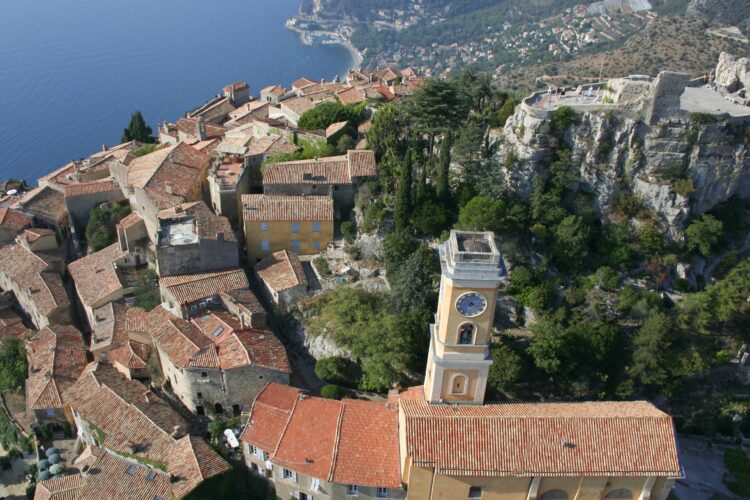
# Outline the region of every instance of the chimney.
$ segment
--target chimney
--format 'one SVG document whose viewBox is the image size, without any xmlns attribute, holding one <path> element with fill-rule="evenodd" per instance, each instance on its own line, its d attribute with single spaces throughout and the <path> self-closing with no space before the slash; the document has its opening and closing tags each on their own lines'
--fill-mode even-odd
<svg viewBox="0 0 750 500">
<path fill-rule="evenodd" d="M 171 437 L 175 438 L 176 437 L 179 435 L 180 435 L 181 427 L 180 425 L 175 425 L 171 434 Z"/>
<path fill-rule="evenodd" d="M 109 150 L 109 146 L 107 144 L 103 144 L 102 147 L 102 151 L 105 152 Z"/>
<path fill-rule="evenodd" d="M 196 126 L 196 136 L 199 141 L 203 141 L 207 139 L 206 138 L 205 125 L 202 117 L 198 117 L 197 119 Z"/>
<path fill-rule="evenodd" d="M 173 186 L 171 182 L 167 182 L 165 188 L 166 193 L 170 195 L 174 194 L 173 193 Z"/>
</svg>

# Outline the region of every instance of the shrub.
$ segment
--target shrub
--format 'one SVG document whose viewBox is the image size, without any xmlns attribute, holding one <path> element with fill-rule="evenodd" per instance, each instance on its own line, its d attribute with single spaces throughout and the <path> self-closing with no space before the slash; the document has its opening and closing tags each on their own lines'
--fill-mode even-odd
<svg viewBox="0 0 750 500">
<path fill-rule="evenodd" d="M 352 386 L 356 385 L 356 378 L 358 378 L 355 367 L 352 362 L 345 358 L 340 356 L 334 356 L 323 358 L 317 361 L 315 367 L 315 375 L 322 380 L 331 384 L 347 385 Z"/>
<path fill-rule="evenodd" d="M 324 398 L 340 400 L 347 394 L 344 389 L 337 385 L 332 384 L 328 384 L 321 388 L 321 396 Z"/>
<path fill-rule="evenodd" d="M 85 233 L 89 249 L 95 252 L 104 248 L 112 244 L 116 239 L 116 235 L 115 226 L 121 219 L 130 213 L 130 207 L 125 203 L 111 204 L 105 203 L 95 208 L 91 211 L 89 219 L 86 226 Z"/>
<path fill-rule="evenodd" d="M 7 470 L 11 468 L 11 460 L 9 456 L 2 456 L 4 457 L 0 457 L 0 470 Z"/>
<path fill-rule="evenodd" d="M 354 240 L 356 236 L 356 231 L 352 222 L 350 221 L 346 221 L 341 224 L 341 231 L 343 236 L 347 243 L 351 244 Z"/>
<path fill-rule="evenodd" d="M 139 274 L 134 287 L 134 306 L 142 308 L 147 311 L 150 311 L 160 303 L 160 293 L 158 287 L 158 276 L 152 269 L 148 268 L 141 271 Z"/>
<path fill-rule="evenodd" d="M 550 124 L 552 133 L 556 135 L 561 136 L 570 124 L 574 123 L 576 119 L 575 113 L 571 107 L 567 106 L 562 106 L 554 111 Z"/>
<path fill-rule="evenodd" d="M 330 102 L 324 102 L 307 111 L 300 117 L 299 124 L 299 128 L 306 130 L 323 130 L 332 124 L 344 121 L 352 122 L 356 122 L 359 118 L 364 108 L 364 105 L 346 105 L 334 101 Z"/>
<path fill-rule="evenodd" d="M 744 450 L 739 448 L 726 448 L 724 455 L 724 463 L 726 468 L 734 478 L 726 481 L 728 488 L 732 491 L 744 497 L 750 496 L 750 460 Z"/>
<path fill-rule="evenodd" d="M 695 112 L 691 114 L 691 120 L 695 122 L 703 124 L 715 123 L 719 120 L 717 117 L 708 113 Z"/>
<path fill-rule="evenodd" d="M 696 191 L 692 179 L 683 178 L 675 181 L 673 185 L 673 190 L 681 196 L 686 197 Z"/>
<path fill-rule="evenodd" d="M 320 256 L 315 258 L 313 262 L 317 270 L 321 276 L 325 277 L 329 277 L 333 274 L 327 261 L 324 257 Z"/>
<path fill-rule="evenodd" d="M 595 280 L 597 284 L 601 289 L 606 290 L 612 290 L 616 289 L 619 285 L 619 277 L 612 268 L 605 266 L 598 268 L 595 275 Z"/>
<path fill-rule="evenodd" d="M 131 152 L 132 156 L 139 157 L 144 156 L 151 153 L 155 151 L 158 145 L 156 144 L 149 144 L 133 150 Z"/>
</svg>

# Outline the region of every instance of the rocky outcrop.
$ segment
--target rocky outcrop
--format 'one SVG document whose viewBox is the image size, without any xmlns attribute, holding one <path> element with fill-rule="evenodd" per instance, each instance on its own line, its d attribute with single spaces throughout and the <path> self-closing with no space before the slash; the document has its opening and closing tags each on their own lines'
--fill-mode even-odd
<svg viewBox="0 0 750 500">
<path fill-rule="evenodd" d="M 715 74 L 717 84 L 723 87 L 729 92 L 736 92 L 743 88 L 750 88 L 750 60 L 747 58 L 739 58 L 727 53 L 721 53 Z"/>
<path fill-rule="evenodd" d="M 747 144 L 750 132 L 748 123 L 724 121 L 724 116 L 713 120 L 695 120 L 685 113 L 674 109 L 674 99 L 669 98 L 669 105 L 662 107 L 659 99 L 655 100 L 656 109 L 647 109 L 655 102 L 646 98 L 639 114 L 621 106 L 612 106 L 611 110 L 577 111 L 575 120 L 560 134 L 553 134 L 550 129 L 551 113 L 545 115 L 525 104 L 520 105 L 502 130 L 493 131 L 490 136 L 496 146 L 496 163 L 502 171 L 503 186 L 506 191 L 525 198 L 531 197 L 536 176 L 545 176 L 556 147 L 564 145 L 569 148 L 573 162 L 579 167 L 580 175 L 577 189 L 591 194 L 593 207 L 604 219 L 612 213 L 615 202 L 623 191 L 631 192 L 664 221 L 664 227 L 673 239 L 680 240 L 689 217 L 701 214 L 735 194 L 742 196 L 750 196 L 750 152 Z M 684 196 L 674 190 L 676 177 L 693 181 L 694 193 L 680 189 Z M 686 80 L 671 77 L 660 89 L 671 87 Z"/>
</svg>

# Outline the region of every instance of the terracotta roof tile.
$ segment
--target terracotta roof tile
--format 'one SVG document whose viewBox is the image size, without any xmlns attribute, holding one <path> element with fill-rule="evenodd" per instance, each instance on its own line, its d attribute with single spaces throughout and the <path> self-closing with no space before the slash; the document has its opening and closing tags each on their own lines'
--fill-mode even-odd
<svg viewBox="0 0 750 500">
<path fill-rule="evenodd" d="M 221 299 L 226 302 L 230 302 L 236 304 L 244 311 L 250 314 L 256 314 L 265 313 L 264 309 L 255 295 L 251 290 L 240 289 L 226 292 L 221 292 L 220 295 Z"/>
<path fill-rule="evenodd" d="M 108 302 L 94 310 L 94 315 L 95 323 L 91 325 L 92 330 L 90 350 L 95 352 L 106 351 L 113 348 L 124 345 L 128 340 L 128 333 L 126 327 L 126 320 L 127 306 L 118 302 Z"/>
<path fill-rule="evenodd" d="M 79 474 L 66 476 L 40 481 L 37 485 L 34 497 L 34 500 L 58 500 L 77 499 L 80 492 L 84 485 L 84 478 Z"/>
<path fill-rule="evenodd" d="M 297 89 L 299 89 L 312 84 L 316 83 L 315 81 L 305 78 L 301 78 L 292 83 L 292 88 Z"/>
<path fill-rule="evenodd" d="M 348 88 L 340 91 L 336 93 L 336 97 L 342 102 L 340 103 L 347 105 L 358 104 L 366 101 L 366 95 L 361 90 L 354 88 Z"/>
<path fill-rule="evenodd" d="M 127 252 L 120 249 L 119 243 L 117 242 L 105 248 L 71 263 L 68 268 L 76 287 L 77 292 L 84 306 L 93 307 L 100 301 L 110 296 L 125 287 L 114 265 L 119 260 L 127 256 Z"/>
<path fill-rule="evenodd" d="M 148 323 L 147 319 L 148 315 L 145 310 L 139 307 L 128 308 L 126 315 L 126 329 L 129 334 L 146 333 L 148 330 Z"/>
<path fill-rule="evenodd" d="M 682 473 L 676 446 L 675 434 L 671 418 L 647 402 L 529 403 L 490 404 L 481 406 L 459 405 L 430 405 L 422 399 L 406 399 L 398 403 L 404 415 L 406 449 L 416 466 L 437 467 L 440 473 L 467 476 L 639 476 L 659 475 L 678 476 Z"/>
<path fill-rule="evenodd" d="M 170 472 L 178 479 L 172 485 L 175 496 L 180 499 L 189 493 L 205 480 L 230 470 L 230 465 L 225 461 L 202 440 L 188 435 L 179 440 L 173 450 L 173 455 L 170 460 Z"/>
<path fill-rule="evenodd" d="M 55 231 L 50 229 L 44 228 L 29 228 L 24 230 L 22 234 L 18 236 L 29 243 L 32 243 L 44 236 L 55 235 Z"/>
<path fill-rule="evenodd" d="M 47 186 L 36 188 L 28 192 L 20 202 L 21 207 L 33 215 L 36 215 L 52 221 L 58 222 L 67 218 L 67 206 L 66 206 L 63 193 Z"/>
<path fill-rule="evenodd" d="M 40 315 L 46 317 L 57 309 L 69 306 L 69 300 L 58 270 L 62 269 L 62 258 L 60 254 L 55 252 L 33 252 L 17 243 L 0 248 L 0 273 L 16 284 L 19 289 L 30 296 Z"/>
<path fill-rule="evenodd" d="M 65 187 L 65 191 L 64 194 L 66 198 L 89 195 L 109 191 L 114 191 L 119 189 L 112 180 L 108 179 L 100 180 L 89 182 L 73 184 Z"/>
<path fill-rule="evenodd" d="M 249 194 L 242 197 L 244 221 L 297 221 L 301 220 L 332 221 L 334 217 L 333 200 L 330 196 L 290 196 Z"/>
<path fill-rule="evenodd" d="M 22 319 L 16 312 L 9 308 L 0 309 L 0 338 L 26 338 L 31 335 L 32 331 L 23 324 Z"/>
<path fill-rule="evenodd" d="M 189 322 L 175 316 L 161 306 L 158 306 L 148 314 L 148 326 L 155 343 L 161 348 L 175 365 L 182 367 L 193 366 L 194 358 L 207 348 L 214 348 L 213 344 L 199 329 Z M 218 368 L 218 355 L 210 367 Z M 205 358 L 200 360 L 205 362 Z"/>
<path fill-rule="evenodd" d="M 268 287 L 277 292 L 300 286 L 308 287 L 308 282 L 301 264 L 299 258 L 296 253 L 283 250 L 269 255 L 256 264 L 254 268 L 258 275 Z"/>
<path fill-rule="evenodd" d="M 14 231 L 19 232 L 33 224 L 33 217 L 22 213 L 12 209 L 2 207 L 4 208 L 0 208 L 0 227 Z"/>
<path fill-rule="evenodd" d="M 345 156 L 328 157 L 316 159 L 276 163 L 267 165 L 263 174 L 263 185 L 282 184 L 351 184 L 356 177 L 373 176 L 377 175 L 375 156 L 373 151 L 361 151 L 351 150 Z"/>
<path fill-rule="evenodd" d="M 259 393 L 253 405 L 248 423 L 241 437 L 242 441 L 252 444 L 269 453 L 269 458 L 272 463 L 316 478 L 343 484 L 352 484 L 395 488 L 401 485 L 400 481 L 397 412 L 382 403 L 347 400 L 340 401 L 304 396 L 298 389 L 271 383 Z"/>
<path fill-rule="evenodd" d="M 119 364 L 129 369 L 146 369 L 148 361 L 151 354 L 151 346 L 130 340 L 124 344 L 109 352 L 108 358 L 110 362 Z"/>
<path fill-rule="evenodd" d="M 139 223 L 143 220 L 141 216 L 136 212 L 132 212 L 126 216 L 119 221 L 117 225 L 127 229 L 134 226 Z"/>
<path fill-rule="evenodd" d="M 225 292 L 241 289 L 249 289 L 249 283 L 243 269 L 239 268 L 216 272 L 162 277 L 159 286 L 164 286 L 179 304 L 190 303 Z"/>
<path fill-rule="evenodd" d="M 68 325 L 55 325 L 50 327 L 45 327 L 34 335 L 28 343 L 29 353 L 29 376 L 26 382 L 26 402 L 28 410 L 55 408 L 63 408 L 62 393 L 74 384 L 86 364 L 86 350 L 81 333 L 73 327 Z"/>
<path fill-rule="evenodd" d="M 311 99 L 307 97 L 296 97 L 294 98 L 288 99 L 281 102 L 281 105 L 288 108 L 295 113 L 300 116 L 301 116 L 307 111 L 315 107 L 315 103 Z"/>
<path fill-rule="evenodd" d="M 261 93 L 270 93 L 277 96 L 281 96 L 285 94 L 286 93 L 286 89 L 285 88 L 278 85 L 271 85 L 261 90 Z"/>
</svg>

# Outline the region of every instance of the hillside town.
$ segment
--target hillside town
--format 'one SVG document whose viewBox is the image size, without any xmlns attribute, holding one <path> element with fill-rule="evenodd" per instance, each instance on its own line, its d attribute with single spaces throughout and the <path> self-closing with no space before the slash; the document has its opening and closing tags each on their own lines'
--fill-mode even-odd
<svg viewBox="0 0 750 500">
<path fill-rule="evenodd" d="M 18 181 L 6 181 L 0 203 L 0 341 L 20 341 L 29 366 L 21 397 L 2 399 L 19 441 L 31 444 L 19 461 L 34 466 L 26 479 L 36 499 L 135 498 L 139 499 L 204 498 L 223 491 L 244 471 L 274 492 L 272 498 L 540 499 L 665 499 L 685 474 L 672 417 L 648 401 L 491 402 L 488 391 L 496 323 L 512 265 L 492 231 L 463 229 L 444 230 L 435 248 L 439 257 L 439 292 L 423 348 L 428 356 L 422 384 L 404 387 L 395 382 L 386 394 L 356 390 L 341 398 L 327 395 L 312 373 L 307 344 L 289 326 L 290 311 L 332 288 L 353 295 L 366 288 L 388 288 L 395 276 L 369 258 L 356 255 L 347 243 L 364 223 L 358 201 L 383 173 L 383 163 L 366 134 L 388 103 L 401 103 L 429 83 L 416 69 L 351 71 L 344 81 L 296 80 L 290 87 L 270 86 L 253 95 L 246 82 L 228 84 L 220 94 L 173 122 L 159 124 L 154 143 L 130 140 L 73 161 L 44 176 L 33 189 Z M 750 116 L 746 92 L 748 72 L 729 81 L 725 68 L 740 64 L 727 58 L 710 80 L 691 81 L 687 75 L 665 73 L 654 79 L 639 74 L 580 89 L 550 89 L 525 98 L 500 136 L 517 138 L 518 154 L 533 141 L 525 134 L 564 107 L 574 113 L 605 111 L 641 113 L 647 125 L 672 116 L 721 116 L 739 126 Z M 310 125 L 314 112 L 357 109 L 356 119 L 342 119 L 317 130 Z M 113 231 L 101 237 L 90 228 L 96 213 L 113 217 Z"/>
</svg>

